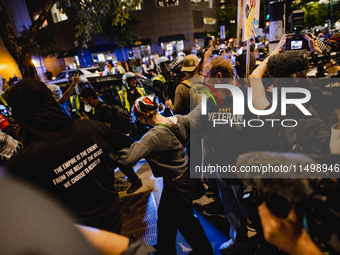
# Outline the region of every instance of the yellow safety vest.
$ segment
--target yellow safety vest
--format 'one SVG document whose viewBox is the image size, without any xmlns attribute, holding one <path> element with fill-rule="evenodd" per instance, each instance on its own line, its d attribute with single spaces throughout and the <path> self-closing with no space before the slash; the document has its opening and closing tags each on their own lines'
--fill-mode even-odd
<svg viewBox="0 0 340 255">
<path fill-rule="evenodd" d="M 125 73 L 124 72 L 123 67 L 119 66 L 116 68 L 118 68 L 118 72 L 121 74 Z"/>
<path fill-rule="evenodd" d="M 110 72 L 107 68 L 107 75 L 111 74 L 113 74 L 111 75 L 116 74 L 115 66 L 114 68 L 113 66 Z"/>
<path fill-rule="evenodd" d="M 127 89 L 125 89 L 123 90 L 118 91 L 118 93 L 122 106 L 128 110 L 130 113 L 131 107 L 127 97 Z M 146 96 L 146 92 L 145 92 L 144 88 L 142 88 L 136 87 L 137 92 L 142 96 L 140 97 Z"/>
<path fill-rule="evenodd" d="M 8 105 L 4 98 L 0 95 L 0 99 L 5 106 L 8 107 Z"/>
<path fill-rule="evenodd" d="M 70 97 L 70 99 L 71 107 L 76 110 L 76 114 L 80 116 L 81 116 L 80 109 L 80 99 L 79 95 L 77 95 Z M 92 113 L 95 114 L 95 110 L 96 109 L 92 108 Z M 74 105 L 74 97 L 76 97 L 75 102 L 76 100 L 76 105 Z"/>
<path fill-rule="evenodd" d="M 78 95 L 77 95 L 70 97 L 70 99 L 71 107 L 76 110 L 76 114 L 80 116 L 81 116 L 80 111 L 79 113 L 80 107 L 80 99 Z M 76 100 L 76 105 L 74 105 L 74 97 L 76 97 L 75 102 Z"/>
</svg>

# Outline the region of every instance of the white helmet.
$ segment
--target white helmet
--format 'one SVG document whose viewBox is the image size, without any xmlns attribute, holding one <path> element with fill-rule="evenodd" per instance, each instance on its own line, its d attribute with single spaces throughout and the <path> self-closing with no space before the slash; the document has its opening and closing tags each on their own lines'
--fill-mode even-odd
<svg viewBox="0 0 340 255">
<path fill-rule="evenodd" d="M 136 77 L 136 75 L 132 72 L 129 72 L 125 73 L 122 77 L 122 81 L 124 86 L 129 89 L 129 85 L 127 81 L 128 78 Z"/>
<path fill-rule="evenodd" d="M 161 64 L 167 62 L 171 63 L 170 62 L 169 59 L 167 57 L 163 56 L 161 57 L 159 57 L 156 62 L 156 66 L 158 70 L 161 74 L 162 70 L 161 69 Z"/>
<path fill-rule="evenodd" d="M 83 77 L 81 77 L 79 83 L 76 85 L 75 90 L 78 95 L 81 93 L 82 89 L 86 87 L 93 88 L 93 87 L 90 82 L 89 82 L 87 78 Z"/>
<path fill-rule="evenodd" d="M 178 57 L 179 56 L 185 57 L 186 56 L 184 52 L 183 53 L 182 51 L 178 53 Z"/>
</svg>

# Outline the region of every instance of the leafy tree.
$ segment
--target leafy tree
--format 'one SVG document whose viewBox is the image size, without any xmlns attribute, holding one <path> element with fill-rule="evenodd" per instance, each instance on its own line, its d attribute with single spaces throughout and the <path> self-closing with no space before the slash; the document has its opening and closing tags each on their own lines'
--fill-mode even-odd
<svg viewBox="0 0 340 255">
<path fill-rule="evenodd" d="M 54 31 L 48 26 L 41 28 L 37 31 L 36 37 L 34 43 L 33 51 L 32 55 L 44 58 L 49 56 L 51 57 L 55 55 L 56 53 L 60 52 L 60 49 L 56 48 L 56 39 L 58 34 Z M 29 30 L 26 26 L 23 25 L 23 29 L 20 33 L 20 38 L 19 36 L 18 41 L 21 47 L 24 47 L 27 40 L 27 38 Z"/>
<path fill-rule="evenodd" d="M 326 4 L 320 4 L 317 2 L 312 2 L 309 0 L 302 0 L 301 2 L 297 4 L 293 3 L 291 6 L 291 11 L 294 10 L 302 10 L 305 12 L 304 16 L 305 28 L 308 28 L 324 24 L 328 17 L 328 8 Z"/>
<path fill-rule="evenodd" d="M 305 27 L 308 28 L 324 24 L 327 19 L 327 9 L 325 4 L 319 4 L 318 2 L 314 2 L 306 5 L 301 9 L 305 12 L 304 22 L 305 20 Z"/>
<path fill-rule="evenodd" d="M 15 30 L 9 20 L 8 15 L 1 2 L 0 3 L 0 34 L 5 46 L 18 65 L 18 66 L 23 78 L 37 78 L 36 70 L 31 60 L 34 49 L 34 43 L 39 29 L 48 16 L 54 4 L 58 2 L 58 8 L 66 13 L 68 13 L 71 9 L 75 11 L 79 24 L 76 28 L 77 32 L 75 36 L 77 40 L 82 42 L 82 46 L 85 46 L 87 42 L 91 40 L 91 34 L 103 32 L 99 21 L 109 13 L 112 15 L 112 25 L 125 25 L 129 17 L 128 11 L 138 5 L 139 0 L 131 0 L 127 1 L 115 0 L 58 0 L 46 0 L 45 4 L 37 20 L 33 21 L 31 26 L 28 29 L 26 43 L 24 46 L 20 45 L 19 41 L 15 34 Z"/>
<path fill-rule="evenodd" d="M 237 25 L 237 6 L 230 4 L 232 5 L 227 5 L 226 4 L 225 9 L 219 9 L 217 12 L 217 19 L 218 19 L 217 23 L 218 27 L 224 25 L 225 25 L 225 30 L 226 38 L 231 38 L 231 37 L 235 38 L 236 37 Z M 235 23 L 230 23 L 231 19 L 235 21 Z"/>
<path fill-rule="evenodd" d="M 119 46 L 132 44 L 134 40 L 136 40 L 139 38 L 133 32 L 134 28 L 136 28 L 140 22 L 140 20 L 135 17 L 131 15 L 129 15 L 127 20 L 125 24 L 123 25 L 120 23 L 114 26 L 112 24 L 112 20 L 113 18 L 111 13 L 110 15 L 106 15 L 104 19 L 102 20 L 101 25 L 103 31 L 99 34 L 104 37 L 110 42 L 116 41 L 114 42 Z"/>
<path fill-rule="evenodd" d="M 50 56 L 51 57 L 55 55 L 56 53 L 60 52 L 60 49 L 56 48 L 56 43 L 57 33 L 52 30 L 49 26 L 47 26 L 39 29 L 37 32 L 36 38 L 34 42 L 33 52 L 32 55 L 38 58 L 39 58 L 40 65 L 43 70 L 42 64 L 43 58 Z M 23 30 L 21 31 L 20 36 L 18 39 L 18 43 L 19 43 L 21 47 L 24 47 L 26 43 L 28 34 L 29 31 L 27 27 L 23 25 Z"/>
<path fill-rule="evenodd" d="M 334 24 L 334 23 L 340 20 L 340 1 L 338 1 L 338 2 L 331 6 L 330 15 L 331 15 L 333 26 Z"/>
</svg>

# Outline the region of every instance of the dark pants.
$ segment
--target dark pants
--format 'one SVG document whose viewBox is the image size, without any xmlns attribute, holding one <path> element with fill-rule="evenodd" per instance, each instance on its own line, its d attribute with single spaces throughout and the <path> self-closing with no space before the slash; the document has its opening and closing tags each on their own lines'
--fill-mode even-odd
<svg viewBox="0 0 340 255">
<path fill-rule="evenodd" d="M 165 99 L 163 95 L 163 91 L 155 91 L 156 98 L 157 96 L 160 104 L 161 103 L 165 104 Z"/>
<path fill-rule="evenodd" d="M 214 254 L 210 243 L 206 236 L 203 228 L 199 221 L 194 215 L 192 202 L 193 196 L 193 183 L 190 179 L 190 174 L 188 169 L 183 175 L 183 176 L 176 180 L 171 182 L 163 180 L 164 187 L 162 193 L 158 210 L 158 220 L 157 224 L 158 228 L 158 250 L 159 254 L 171 255 L 176 254 L 176 240 L 177 230 L 179 230 L 194 252 L 194 254 L 203 254 L 207 255 Z"/>
<path fill-rule="evenodd" d="M 135 172 L 133 168 L 134 167 L 128 167 L 121 165 L 119 165 L 119 169 L 127 176 L 132 183 L 136 182 L 139 178 Z"/>
<path fill-rule="evenodd" d="M 230 224 L 230 229 L 229 238 L 236 242 L 248 244 L 249 243 L 248 234 L 247 236 L 248 231 L 247 226 L 248 222 L 247 221 L 247 214 L 245 209 L 245 205 L 239 202 L 238 197 L 243 195 L 244 185 L 234 185 L 227 183 L 223 180 L 217 177 L 217 182 L 221 200 L 224 208 L 225 214 Z"/>
</svg>

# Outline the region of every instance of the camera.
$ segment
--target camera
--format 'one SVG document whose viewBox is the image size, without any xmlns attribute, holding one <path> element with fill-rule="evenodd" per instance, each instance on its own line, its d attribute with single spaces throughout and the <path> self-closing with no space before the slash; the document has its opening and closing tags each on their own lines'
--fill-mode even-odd
<svg viewBox="0 0 340 255">
<path fill-rule="evenodd" d="M 287 35 L 286 44 L 286 50 L 300 50 L 305 49 L 310 50 L 308 45 L 308 41 L 304 38 L 304 34 L 300 33 L 301 34 L 289 34 Z"/>
<path fill-rule="evenodd" d="M 337 180 L 322 178 L 288 178 L 284 177 L 278 178 L 260 178 L 261 174 L 257 175 L 246 175 L 242 173 L 242 181 L 245 186 L 240 202 L 244 204 L 248 216 L 258 233 L 262 233 L 262 227 L 257 207 L 265 201 L 268 208 L 276 217 L 285 219 L 289 214 L 290 209 L 294 208 L 299 221 L 306 230 L 313 242 L 323 251 L 327 251 L 333 254 L 340 254 L 340 207 L 338 201 L 340 194 L 340 186 Z M 237 168 L 246 164 L 252 166 L 270 162 L 274 165 L 278 166 L 289 160 L 291 163 L 296 161 L 304 165 L 317 164 L 328 166 L 340 163 L 339 155 L 302 154 L 297 157 L 293 157 L 288 153 L 256 152 L 251 152 L 239 156 L 236 163 Z"/>
<path fill-rule="evenodd" d="M 207 36 L 206 38 L 205 36 L 204 49 L 210 49 L 208 48 L 213 47 L 214 40 L 214 36 Z"/>
<path fill-rule="evenodd" d="M 214 36 L 207 36 L 205 39 L 204 46 L 204 50 L 206 50 L 210 48 L 214 48 L 212 50 L 212 55 L 220 55 L 222 54 L 224 50 L 222 49 L 220 49 L 214 46 Z"/>
<path fill-rule="evenodd" d="M 308 45 L 308 41 L 304 38 L 304 34 L 302 33 L 301 32 L 304 27 L 304 11 L 302 10 L 296 10 L 291 13 L 289 20 L 291 27 L 291 31 L 295 33 L 287 35 L 286 44 L 286 50 L 300 50 L 305 49 L 310 50 Z"/>
</svg>

